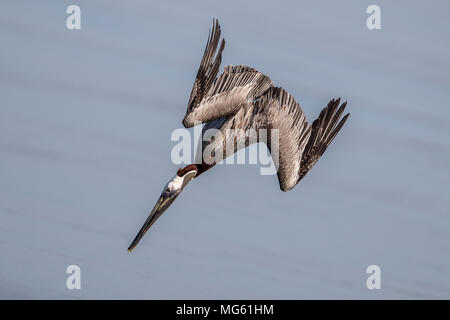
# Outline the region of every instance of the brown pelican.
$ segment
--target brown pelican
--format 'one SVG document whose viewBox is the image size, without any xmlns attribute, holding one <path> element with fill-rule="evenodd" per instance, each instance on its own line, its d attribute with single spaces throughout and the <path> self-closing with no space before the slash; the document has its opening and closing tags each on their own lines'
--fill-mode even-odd
<svg viewBox="0 0 450 320">
<path fill-rule="evenodd" d="M 207 147 L 217 150 L 224 150 L 231 137 L 225 133 L 230 129 L 240 129 L 244 131 L 254 129 L 278 130 L 278 144 L 279 158 L 274 160 L 281 191 L 287 191 L 293 188 L 314 166 L 343 126 L 349 114 L 341 118 L 347 102 L 340 104 L 340 99 L 332 99 L 310 126 L 301 108 L 292 96 L 282 88 L 274 86 L 272 80 L 266 75 L 250 67 L 242 65 L 225 67 L 223 73 L 217 77 L 225 44 L 224 38 L 220 41 L 221 30 L 218 21 L 214 20 L 212 29 L 209 34 L 206 46 L 193 86 L 187 107 L 187 111 L 182 123 L 187 129 L 198 123 L 205 123 L 202 133 L 211 128 L 217 129 L 224 133 L 220 138 L 202 144 L 202 152 Z M 165 187 L 159 199 L 142 227 L 127 250 L 131 252 L 146 232 L 178 196 L 189 182 L 216 164 L 204 161 L 197 164 L 192 164 L 178 170 L 177 174 Z M 233 136 L 233 152 L 247 146 L 252 142 L 244 136 Z M 269 138 L 266 145 L 273 155 L 272 144 Z"/>
</svg>

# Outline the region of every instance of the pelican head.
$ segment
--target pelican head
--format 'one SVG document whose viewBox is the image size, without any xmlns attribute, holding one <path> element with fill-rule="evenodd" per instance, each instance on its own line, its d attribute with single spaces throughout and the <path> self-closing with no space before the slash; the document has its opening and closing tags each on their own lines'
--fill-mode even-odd
<svg viewBox="0 0 450 320">
<path fill-rule="evenodd" d="M 143 225 L 128 249 L 129 253 L 133 250 L 144 235 L 147 231 L 152 225 L 173 202 L 178 196 L 184 188 L 192 179 L 196 177 L 198 170 L 196 164 L 192 165 L 188 165 L 187 167 L 179 169 L 176 174 L 171 181 L 168 182 L 151 212 Z"/>
</svg>

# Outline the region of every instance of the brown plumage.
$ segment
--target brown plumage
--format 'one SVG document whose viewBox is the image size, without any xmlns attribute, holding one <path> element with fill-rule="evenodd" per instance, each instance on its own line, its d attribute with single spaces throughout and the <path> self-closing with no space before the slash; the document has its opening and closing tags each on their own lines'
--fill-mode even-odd
<svg viewBox="0 0 450 320">
<path fill-rule="evenodd" d="M 217 51 L 221 30 L 218 21 L 215 19 L 212 33 L 210 34 L 191 94 L 186 114 L 183 120 L 184 127 L 191 127 L 197 123 L 205 123 L 203 133 L 210 129 L 216 129 L 222 132 L 221 138 L 212 142 L 203 142 L 202 149 L 197 155 L 197 162 L 207 148 L 212 149 L 216 152 L 224 152 L 222 159 L 252 143 L 259 142 L 261 137 L 257 137 L 256 141 L 244 136 L 231 136 L 226 134 L 228 129 L 254 130 L 267 129 L 269 138 L 272 130 L 277 129 L 279 133 L 279 142 L 278 146 L 279 157 L 274 159 L 281 189 L 285 191 L 289 190 L 297 184 L 317 162 L 347 120 L 349 113 L 341 118 L 347 102 L 340 105 L 340 99 L 330 101 L 310 127 L 301 108 L 292 96 L 282 88 L 274 87 L 272 80 L 266 75 L 250 67 L 242 65 L 234 66 L 226 66 L 222 74 L 217 77 L 218 69 L 225 42 L 223 41 Z M 215 163 L 208 162 L 208 166 L 203 163 L 197 175 L 211 168 Z M 268 148 L 273 153 L 274 147 L 269 139 Z M 231 152 L 227 145 L 232 145 Z"/>
<path fill-rule="evenodd" d="M 202 133 L 203 139 L 211 129 L 219 130 L 220 135 L 214 134 L 215 138 L 202 143 L 196 158 L 196 164 L 192 164 L 178 170 L 177 174 L 164 188 L 158 201 L 128 249 L 131 252 L 151 226 L 173 202 L 190 181 L 211 168 L 218 162 L 250 144 L 262 141 L 266 142 L 274 161 L 281 190 L 286 191 L 292 189 L 314 166 L 345 123 L 349 114 L 341 118 L 347 102 L 340 105 L 340 99 L 330 101 L 310 127 L 300 106 L 292 96 L 282 88 L 274 87 L 272 80 L 262 73 L 248 66 L 226 66 L 222 74 L 217 77 L 226 41 L 220 41 L 221 30 L 218 21 L 214 20 L 213 27 L 209 35 L 204 53 L 192 89 L 183 123 L 185 127 L 191 127 L 201 122 L 205 123 Z M 278 139 L 274 136 L 277 141 L 272 141 L 272 134 L 278 134 Z"/>
<path fill-rule="evenodd" d="M 191 127 L 200 122 L 204 123 L 236 112 L 246 101 L 255 99 L 273 85 L 271 79 L 252 68 L 245 66 L 228 66 L 224 68 L 224 72 L 218 77 L 217 76 L 222 57 L 222 52 L 226 43 L 223 39 L 218 50 L 217 49 L 221 32 L 220 25 L 215 19 L 212 31 L 209 36 L 207 43 L 191 93 L 188 104 L 186 115 L 183 120 L 184 127 Z"/>
<path fill-rule="evenodd" d="M 347 102 L 345 102 L 337 109 L 340 103 L 340 98 L 336 100 L 331 100 L 325 108 L 321 112 L 318 118 L 313 122 L 311 135 L 305 148 L 302 155 L 299 177 L 298 181 L 300 181 L 307 173 L 314 166 L 343 126 L 349 115 L 348 112 L 341 120 L 341 116 L 346 106 Z"/>
</svg>

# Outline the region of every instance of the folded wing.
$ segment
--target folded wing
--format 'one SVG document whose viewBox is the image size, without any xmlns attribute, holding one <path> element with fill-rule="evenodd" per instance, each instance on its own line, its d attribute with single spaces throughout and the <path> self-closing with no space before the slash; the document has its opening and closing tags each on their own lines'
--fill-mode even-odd
<svg viewBox="0 0 450 320">
<path fill-rule="evenodd" d="M 221 45 L 217 51 L 221 32 L 220 25 L 215 19 L 212 31 L 209 36 L 205 50 L 191 93 L 186 114 L 183 120 L 184 127 L 191 127 L 200 122 L 208 122 L 223 117 L 231 115 L 236 112 L 246 103 L 253 100 L 258 97 L 273 85 L 271 79 L 267 76 L 250 67 L 242 65 L 236 66 L 226 66 L 223 73 L 218 77 L 217 76 L 222 57 L 222 52 L 226 42 L 222 40 Z"/>
<path fill-rule="evenodd" d="M 293 188 L 297 183 L 299 177 L 300 163 L 301 158 L 311 133 L 311 129 L 299 104 L 288 92 L 281 88 L 270 88 L 259 100 L 255 102 L 255 113 L 254 126 L 256 130 L 268 128 L 267 146 L 271 153 L 276 169 L 281 190 L 287 191 Z"/>
<path fill-rule="evenodd" d="M 231 116 L 220 118 L 206 123 L 203 133 L 210 129 L 219 130 L 221 134 L 203 143 L 201 153 L 203 155 L 214 155 L 216 161 L 220 161 L 252 143 L 265 142 L 272 156 L 276 168 L 281 191 L 287 191 L 293 188 L 317 162 L 347 120 L 348 114 L 341 119 L 346 103 L 339 106 L 340 100 L 332 100 L 321 112 L 318 119 L 310 126 L 306 120 L 302 109 L 292 96 L 282 88 L 272 87 L 257 99 L 248 103 Z M 255 139 L 250 138 L 256 132 Z M 208 164 L 213 163 L 208 157 Z"/>
<path fill-rule="evenodd" d="M 331 100 L 325 108 L 320 113 L 318 118 L 313 123 L 311 127 L 311 134 L 302 156 L 298 182 L 307 174 L 318 161 L 329 145 L 340 131 L 349 116 L 348 112 L 342 119 L 341 117 L 348 102 L 345 102 L 340 105 L 340 98 Z"/>
</svg>

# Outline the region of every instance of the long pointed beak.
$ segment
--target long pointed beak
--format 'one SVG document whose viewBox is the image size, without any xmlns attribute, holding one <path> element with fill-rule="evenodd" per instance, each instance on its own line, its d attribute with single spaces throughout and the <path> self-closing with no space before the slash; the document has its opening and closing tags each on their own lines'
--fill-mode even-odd
<svg viewBox="0 0 450 320">
<path fill-rule="evenodd" d="M 128 252 L 131 252 L 137 245 L 141 239 L 148 230 L 152 225 L 164 212 L 172 203 L 176 198 L 179 194 L 179 192 L 172 192 L 170 193 L 166 193 L 161 196 L 150 213 L 148 217 L 128 249 Z"/>
</svg>

